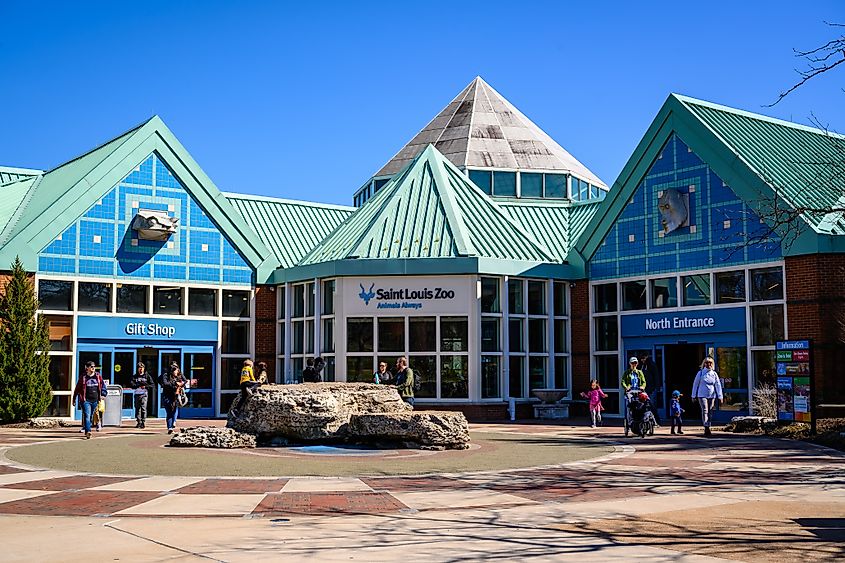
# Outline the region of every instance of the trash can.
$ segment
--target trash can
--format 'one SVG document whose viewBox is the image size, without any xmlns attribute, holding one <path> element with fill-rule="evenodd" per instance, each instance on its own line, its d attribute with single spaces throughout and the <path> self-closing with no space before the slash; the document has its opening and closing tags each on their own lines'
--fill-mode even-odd
<svg viewBox="0 0 845 563">
<path fill-rule="evenodd" d="M 102 417 L 102 422 L 104 426 L 113 426 L 120 427 L 122 418 L 123 390 L 122 386 L 118 385 L 107 385 L 107 394 L 105 398 L 105 412 Z"/>
</svg>

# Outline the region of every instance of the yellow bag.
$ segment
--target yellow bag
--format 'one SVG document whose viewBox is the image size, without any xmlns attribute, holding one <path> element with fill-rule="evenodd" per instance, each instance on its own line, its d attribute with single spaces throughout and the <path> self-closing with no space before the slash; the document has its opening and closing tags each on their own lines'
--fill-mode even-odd
<svg viewBox="0 0 845 563">
<path fill-rule="evenodd" d="M 105 411 L 105 402 L 102 398 L 98 403 L 97 409 L 99 413 L 104 413 Z"/>
</svg>

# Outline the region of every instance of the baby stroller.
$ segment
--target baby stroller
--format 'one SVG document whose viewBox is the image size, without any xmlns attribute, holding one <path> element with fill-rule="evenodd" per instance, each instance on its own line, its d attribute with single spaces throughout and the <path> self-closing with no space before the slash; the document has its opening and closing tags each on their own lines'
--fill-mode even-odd
<svg viewBox="0 0 845 563">
<path fill-rule="evenodd" d="M 643 438 L 647 435 L 653 435 L 656 425 L 656 420 L 654 416 L 652 405 L 647 393 L 636 390 L 629 390 L 626 394 L 626 399 L 627 405 L 624 426 L 625 436 L 627 437 L 631 431 L 635 434 Z"/>
</svg>

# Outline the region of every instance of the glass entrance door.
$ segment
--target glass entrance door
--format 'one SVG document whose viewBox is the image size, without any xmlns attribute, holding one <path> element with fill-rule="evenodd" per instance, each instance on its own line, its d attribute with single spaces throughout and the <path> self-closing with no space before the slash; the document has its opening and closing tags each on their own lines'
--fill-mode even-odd
<svg viewBox="0 0 845 563">
<path fill-rule="evenodd" d="M 169 374 L 171 364 L 175 362 L 183 371 L 182 364 L 182 357 L 181 350 L 175 349 L 163 349 L 158 351 L 159 380 L 163 377 Z M 158 416 L 164 418 L 166 414 L 161 402 L 161 387 L 159 384 L 158 389 Z"/>
<path fill-rule="evenodd" d="M 148 390 L 147 409 L 147 417 L 151 418 L 155 418 L 159 417 L 159 391 L 160 387 L 158 381 L 159 371 L 158 350 L 153 348 L 146 347 L 137 350 L 137 362 L 145 364 L 145 371 L 150 374 L 153 381 L 153 388 Z"/>
<path fill-rule="evenodd" d="M 97 346 L 87 346 L 78 352 L 78 359 L 76 367 L 76 381 L 78 381 L 82 374 L 85 373 L 85 364 L 89 361 L 94 362 L 96 371 L 100 373 L 103 379 L 110 383 L 113 377 L 112 364 L 112 350 L 108 348 L 97 349 Z M 81 405 L 78 405 L 74 410 L 74 418 L 81 421 Z"/>
<path fill-rule="evenodd" d="M 131 380 L 135 371 L 135 360 L 136 354 L 135 350 L 123 350 L 117 349 L 114 353 L 114 363 L 112 384 L 120 385 L 123 389 L 122 404 L 122 418 L 130 418 L 134 417 L 134 391 L 131 387 Z"/>
<path fill-rule="evenodd" d="M 188 403 L 182 410 L 182 414 L 187 418 L 214 417 L 214 406 L 213 402 L 214 390 L 214 356 L 210 348 L 183 348 L 184 358 L 184 370 L 186 378 L 195 382 L 187 393 Z"/>
</svg>

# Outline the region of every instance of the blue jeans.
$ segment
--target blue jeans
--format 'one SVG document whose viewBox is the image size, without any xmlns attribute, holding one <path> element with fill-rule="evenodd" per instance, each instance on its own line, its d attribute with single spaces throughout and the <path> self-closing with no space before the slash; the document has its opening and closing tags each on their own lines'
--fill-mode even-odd
<svg viewBox="0 0 845 563">
<path fill-rule="evenodd" d="M 411 397 L 404 397 L 402 398 L 403 400 L 404 401 L 413 407 L 414 405 L 415 400 L 413 396 L 409 396 Z"/>
<path fill-rule="evenodd" d="M 178 413 L 179 407 L 177 401 L 162 397 L 162 405 L 166 412 L 166 419 L 167 429 L 173 429 L 175 425 L 178 418 Z"/>
<path fill-rule="evenodd" d="M 89 401 L 87 400 L 82 402 L 82 418 L 84 431 L 87 433 L 91 433 L 92 423 L 92 419 L 94 412 L 96 412 L 98 405 L 98 401 Z"/>
</svg>

